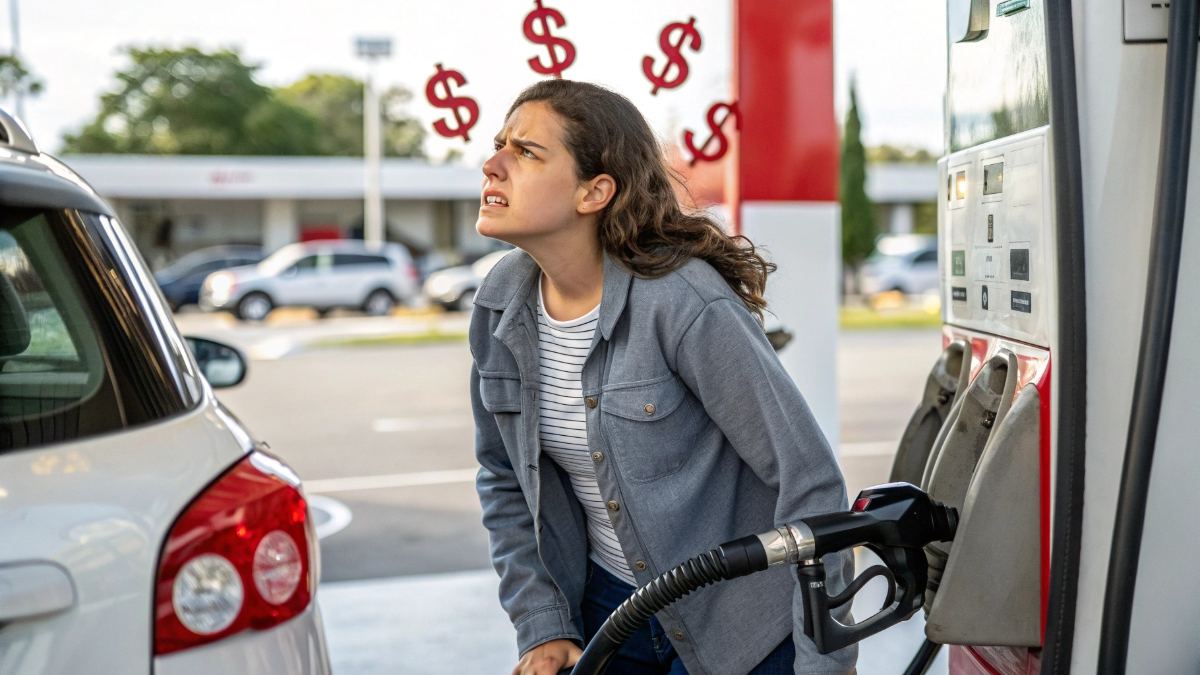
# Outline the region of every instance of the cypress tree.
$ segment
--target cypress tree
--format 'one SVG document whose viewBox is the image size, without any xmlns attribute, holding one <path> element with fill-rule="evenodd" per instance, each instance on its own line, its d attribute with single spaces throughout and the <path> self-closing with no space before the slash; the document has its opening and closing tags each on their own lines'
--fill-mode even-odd
<svg viewBox="0 0 1200 675">
<path fill-rule="evenodd" d="M 857 278 L 858 268 L 874 249 L 877 234 L 873 206 L 866 192 L 866 155 L 861 139 L 861 123 L 857 105 L 856 82 L 852 79 L 850 85 L 850 104 L 843 130 L 841 152 L 839 186 L 839 198 L 841 207 L 842 249 L 843 265 Z"/>
</svg>

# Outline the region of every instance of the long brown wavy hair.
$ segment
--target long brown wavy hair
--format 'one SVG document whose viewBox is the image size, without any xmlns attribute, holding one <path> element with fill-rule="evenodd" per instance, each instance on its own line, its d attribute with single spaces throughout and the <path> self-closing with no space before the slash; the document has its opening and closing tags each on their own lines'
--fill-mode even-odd
<svg viewBox="0 0 1200 675">
<path fill-rule="evenodd" d="M 617 187 L 615 197 L 599 216 L 598 228 L 601 247 L 636 274 L 652 278 L 666 275 L 696 256 L 712 265 L 760 321 L 767 304 L 763 296 L 768 275 L 777 267 L 762 256 L 746 236 L 729 236 L 716 221 L 702 212 L 686 212 L 681 206 L 670 181 L 683 182 L 666 164 L 661 147 L 639 110 L 626 97 L 596 85 L 576 81 L 553 79 L 539 82 L 525 89 L 512 104 L 506 118 L 521 105 L 530 102 L 545 102 L 562 118 L 566 132 L 565 144 L 575 159 L 578 177 L 582 182 L 603 173 L 613 177 Z"/>
</svg>

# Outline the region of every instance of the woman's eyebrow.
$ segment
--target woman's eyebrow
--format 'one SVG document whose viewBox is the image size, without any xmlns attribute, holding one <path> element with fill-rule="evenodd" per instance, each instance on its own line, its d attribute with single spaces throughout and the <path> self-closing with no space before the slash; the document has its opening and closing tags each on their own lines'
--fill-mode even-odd
<svg viewBox="0 0 1200 675">
<path fill-rule="evenodd" d="M 513 137 L 509 140 L 515 145 L 525 148 L 532 147 L 545 151 L 549 151 L 546 147 L 527 139 L 521 139 Z"/>
</svg>

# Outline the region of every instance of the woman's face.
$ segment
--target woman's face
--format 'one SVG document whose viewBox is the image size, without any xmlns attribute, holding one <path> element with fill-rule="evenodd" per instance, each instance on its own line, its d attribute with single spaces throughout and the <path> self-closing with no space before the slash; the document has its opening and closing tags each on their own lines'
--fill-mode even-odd
<svg viewBox="0 0 1200 675">
<path fill-rule="evenodd" d="M 575 223 L 580 214 L 578 207 L 587 190 L 577 178 L 575 161 L 564 143 L 565 128 L 558 115 L 545 102 L 524 103 L 512 113 L 495 139 L 495 152 L 483 165 L 484 176 L 477 229 L 480 234 L 522 247 L 531 240 L 565 230 Z"/>
</svg>

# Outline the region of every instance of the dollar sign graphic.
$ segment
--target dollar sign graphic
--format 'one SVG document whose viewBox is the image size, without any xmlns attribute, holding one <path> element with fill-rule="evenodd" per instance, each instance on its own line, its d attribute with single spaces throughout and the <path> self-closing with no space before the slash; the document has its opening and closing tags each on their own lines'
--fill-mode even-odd
<svg viewBox="0 0 1200 675">
<path fill-rule="evenodd" d="M 725 123 L 730 117 L 734 118 L 736 129 L 740 129 L 740 116 L 737 101 L 730 103 L 716 103 L 709 108 L 707 115 L 708 124 L 712 132 L 710 136 L 698 149 L 695 144 L 693 131 L 684 130 L 684 142 L 688 149 L 693 154 L 693 159 L 689 163 L 690 167 L 698 161 L 715 161 L 724 156 L 728 149 L 728 141 L 722 129 Z M 707 152 L 709 145 L 716 140 L 717 146 L 712 152 Z M 717 116 L 723 110 L 727 111 L 725 115 L 718 120 Z"/>
<path fill-rule="evenodd" d="M 668 25 L 660 32 L 659 43 L 668 60 L 659 76 L 654 73 L 654 59 L 650 56 L 644 56 L 642 63 L 643 72 L 653 85 L 652 95 L 656 95 L 659 88 L 670 89 L 680 86 L 686 79 L 689 73 L 689 68 L 686 60 L 680 51 L 686 42 L 692 51 L 698 51 L 701 47 L 701 36 L 695 26 L 696 18 L 690 17 L 688 23 L 676 22 Z M 666 77 L 672 66 L 676 67 L 675 75 L 671 80 Z M 676 39 L 672 40 L 672 34 L 678 30 Z"/>
<path fill-rule="evenodd" d="M 451 82 L 458 86 L 464 86 L 468 80 L 457 70 L 444 70 L 442 64 L 438 62 L 435 73 L 428 81 L 426 87 L 426 95 L 430 104 L 439 108 L 450 108 L 458 127 L 452 127 L 444 118 L 433 122 L 433 129 L 443 137 L 452 138 L 460 135 L 464 141 L 470 141 L 468 133 L 478 120 L 479 109 L 475 100 L 469 97 L 454 96 L 451 86 Z M 439 93 L 437 88 L 440 83 L 445 93 Z M 461 108 L 465 108 L 465 113 L 460 113 Z"/>
<path fill-rule="evenodd" d="M 553 74 L 556 78 L 562 78 L 562 72 L 572 64 L 575 58 L 575 48 L 569 40 L 552 35 L 550 24 L 551 20 L 559 29 L 566 25 L 563 15 L 557 10 L 543 6 L 541 0 L 535 0 L 536 8 L 526 16 L 523 27 L 525 37 L 533 43 L 546 46 L 549 53 L 549 65 L 544 65 L 539 57 L 533 57 L 528 60 L 530 67 L 536 72 L 543 75 Z M 562 50 L 563 56 L 561 61 L 558 57 L 558 49 Z M 540 32 L 534 29 L 540 25 Z"/>
</svg>

